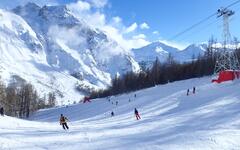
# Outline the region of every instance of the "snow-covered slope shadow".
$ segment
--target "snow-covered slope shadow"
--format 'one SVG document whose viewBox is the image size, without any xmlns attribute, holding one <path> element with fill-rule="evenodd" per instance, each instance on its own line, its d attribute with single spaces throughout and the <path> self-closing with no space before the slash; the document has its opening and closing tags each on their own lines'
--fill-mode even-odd
<svg viewBox="0 0 240 150">
<path fill-rule="evenodd" d="M 180 149 L 184 150 L 189 149 L 240 149 L 240 144 L 238 141 L 240 134 L 239 130 L 240 124 L 239 118 L 240 116 L 240 95 L 239 91 L 240 81 L 229 82 L 222 84 L 214 84 L 210 83 L 210 77 L 193 79 L 171 83 L 143 90 L 133 93 L 125 94 L 110 98 L 110 103 L 107 98 L 93 100 L 91 103 L 82 104 L 78 104 L 66 107 L 48 109 L 39 111 L 30 118 L 33 121 L 25 121 L 9 117 L 1 117 L 0 120 L 5 123 L 0 124 L 0 148 L 6 149 L 77 149 L 122 149 Z M 61 113 L 65 114 L 69 119 L 70 132 L 64 133 L 58 123 L 58 118 Z M 141 120 L 136 120 L 133 113 L 134 108 L 138 109 L 142 118 Z M 197 89 L 195 94 L 186 95 L 187 89 L 193 87 L 194 85 Z M 110 117 L 110 111 L 115 111 L 115 117 Z M 116 107 L 116 101 L 118 101 L 118 105 Z M 136 94 L 136 99 L 133 95 Z"/>
</svg>

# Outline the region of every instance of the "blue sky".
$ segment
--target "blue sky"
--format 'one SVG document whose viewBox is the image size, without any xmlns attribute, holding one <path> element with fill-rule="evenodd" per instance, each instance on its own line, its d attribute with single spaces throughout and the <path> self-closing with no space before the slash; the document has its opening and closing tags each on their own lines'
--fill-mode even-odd
<svg viewBox="0 0 240 150">
<path fill-rule="evenodd" d="M 108 19 L 109 19 L 115 16 L 119 16 L 125 26 L 129 26 L 136 22 L 139 26 L 140 25 L 145 22 L 149 27 L 149 29 L 141 30 L 137 30 L 134 34 L 144 34 L 147 38 L 148 41 L 162 40 L 173 40 L 168 43 L 175 43 L 183 46 L 192 43 L 199 43 L 207 41 L 212 36 L 216 37 L 218 40 L 222 40 L 222 19 L 214 17 L 190 31 L 175 39 L 171 39 L 173 36 L 208 16 L 217 11 L 220 7 L 229 5 L 237 0 L 108 0 L 108 4 L 104 8 L 104 12 Z M 232 36 L 240 37 L 240 3 L 237 4 L 230 8 L 235 11 L 235 15 L 230 19 L 230 29 Z M 153 34 L 153 32 L 156 33 L 158 32 L 158 34 Z M 131 34 L 127 36 L 132 36 Z"/>
<path fill-rule="evenodd" d="M 124 24 L 129 25 L 133 22 L 142 23 L 140 22 L 145 22 L 149 25 L 150 29 L 149 30 L 141 31 L 151 40 L 162 39 L 167 40 L 178 33 L 195 23 L 215 12 L 219 7 L 227 5 L 237 0 L 129 0 L 125 2 L 122 0 L 110 0 L 111 7 L 106 10 L 107 14 L 114 16 L 120 16 L 123 20 Z M 211 35 L 221 39 L 222 24 L 222 20 L 214 17 L 213 18 L 191 31 L 175 39 L 175 42 L 186 43 L 203 42 L 208 40 Z M 231 8 L 236 11 L 236 15 L 232 18 L 230 23 L 232 35 L 239 37 L 240 23 L 240 3 Z M 159 35 L 154 35 L 151 33 L 155 30 L 159 32 Z"/>
<path fill-rule="evenodd" d="M 19 4 L 31 1 L 38 3 L 39 5 L 48 4 L 48 5 L 55 4 L 65 4 L 70 5 L 73 11 L 93 25 L 107 32 L 117 41 L 128 48 L 135 47 L 140 47 L 154 41 L 160 40 L 172 45 L 182 48 L 188 44 L 206 42 L 212 35 L 221 41 L 222 29 L 222 19 L 214 17 L 205 22 L 199 26 L 175 39 L 171 39 L 173 36 L 201 20 L 215 12 L 222 6 L 226 6 L 236 1 L 237 0 L 80 0 L 6 0 L 0 0 L 0 7 L 5 7 Z M 234 6 L 230 8 L 235 11 L 235 15 L 230 20 L 230 30 L 232 35 L 240 38 L 240 2 Z"/>
</svg>

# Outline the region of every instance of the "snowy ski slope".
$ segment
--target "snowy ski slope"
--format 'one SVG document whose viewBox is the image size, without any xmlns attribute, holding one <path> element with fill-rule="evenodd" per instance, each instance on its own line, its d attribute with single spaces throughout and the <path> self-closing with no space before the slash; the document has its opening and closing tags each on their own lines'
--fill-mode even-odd
<svg viewBox="0 0 240 150">
<path fill-rule="evenodd" d="M 212 84 L 209 77 L 206 77 L 176 82 L 147 89 L 132 93 L 111 97 L 111 103 L 106 98 L 98 99 L 86 104 L 78 104 L 66 107 L 49 109 L 39 111 L 30 118 L 31 121 L 22 120 L 5 116 L 0 118 L 0 150 L 7 150 L 79 150 L 156 150 L 219 150 L 240 149 L 240 89 L 240 81 L 229 82 L 222 84 Z M 70 131 L 63 131 L 58 122 L 60 113 L 65 114 L 69 119 Z M 139 110 L 142 119 L 137 121 L 133 115 L 133 111 L 135 107 Z M 186 96 L 186 92 L 187 88 L 191 88 L 196 85 L 196 94 L 190 94 L 190 96 Z M 110 113 L 113 109 L 115 116 L 110 118 Z M 119 102 L 118 106 L 111 104 L 117 101 Z M 136 92 L 137 97 L 133 98 Z"/>
</svg>

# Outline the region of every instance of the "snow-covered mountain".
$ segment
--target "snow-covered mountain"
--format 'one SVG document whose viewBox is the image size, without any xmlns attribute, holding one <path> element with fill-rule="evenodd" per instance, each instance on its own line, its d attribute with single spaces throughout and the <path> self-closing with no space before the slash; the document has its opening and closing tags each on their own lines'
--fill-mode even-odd
<svg viewBox="0 0 240 150">
<path fill-rule="evenodd" d="M 105 34 L 99 30 L 91 27 L 84 21 L 76 18 L 71 13 L 66 6 L 48 6 L 40 7 L 32 2 L 26 5 L 15 8 L 12 12 L 0 10 L 0 27 L 1 75 L 6 82 L 11 80 L 16 77 L 21 78 L 33 84 L 38 90 L 40 94 L 46 93 L 50 91 L 56 91 L 60 97 L 65 101 L 78 101 L 87 92 L 92 89 L 96 89 L 103 88 L 110 84 L 112 78 L 117 74 L 121 74 L 129 70 L 138 71 L 139 67 L 129 53 L 121 48 L 115 41 L 111 39 Z M 83 92 L 81 93 L 76 90 L 78 88 Z M 121 53 L 115 53 L 115 51 L 121 51 Z"/>
<path fill-rule="evenodd" d="M 132 50 L 134 54 L 134 59 L 141 64 L 144 64 L 148 66 L 152 64 L 152 62 L 156 60 L 156 57 L 158 57 L 161 62 L 164 62 L 169 57 L 169 53 L 170 54 L 175 58 L 173 59 L 179 62 L 187 62 L 192 60 L 194 55 L 195 59 L 198 55 L 203 55 L 207 47 L 207 45 L 205 44 L 198 44 L 200 45 L 194 44 L 190 45 L 184 49 L 182 50 L 179 49 L 172 46 L 167 45 L 159 41 L 155 42 L 154 42 L 148 45 L 138 49 L 132 49 Z"/>
</svg>

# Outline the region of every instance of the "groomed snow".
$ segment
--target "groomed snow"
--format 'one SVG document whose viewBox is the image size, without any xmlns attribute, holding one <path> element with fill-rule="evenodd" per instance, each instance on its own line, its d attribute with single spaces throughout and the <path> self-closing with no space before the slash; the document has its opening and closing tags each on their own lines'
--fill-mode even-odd
<svg viewBox="0 0 240 150">
<path fill-rule="evenodd" d="M 205 78 L 193 79 L 171 83 L 164 85 L 114 97 L 111 97 L 111 103 L 106 98 L 93 100 L 91 103 L 73 105 L 65 107 L 42 110 L 33 115 L 30 119 L 31 121 L 22 120 L 5 116 L 0 118 L 0 150 L 6 150 L 78 150 L 137 150 L 135 149 L 144 150 L 193 150 L 219 150 L 240 149 L 240 145 L 239 141 L 240 137 L 240 94 L 239 89 L 240 85 L 240 81 L 236 81 L 219 84 L 210 83 L 211 79 L 207 77 Z M 60 113 L 65 114 L 69 119 L 70 131 L 64 131 L 58 123 Z M 139 110 L 142 119 L 137 121 L 133 115 L 133 111 L 135 107 Z M 191 87 L 196 86 L 196 94 L 190 94 L 190 96 L 186 96 L 186 90 Z M 113 109 L 115 116 L 110 118 L 110 113 Z M 117 101 L 120 103 L 117 106 L 111 104 Z M 138 97 L 134 97 L 135 92 Z"/>
</svg>

